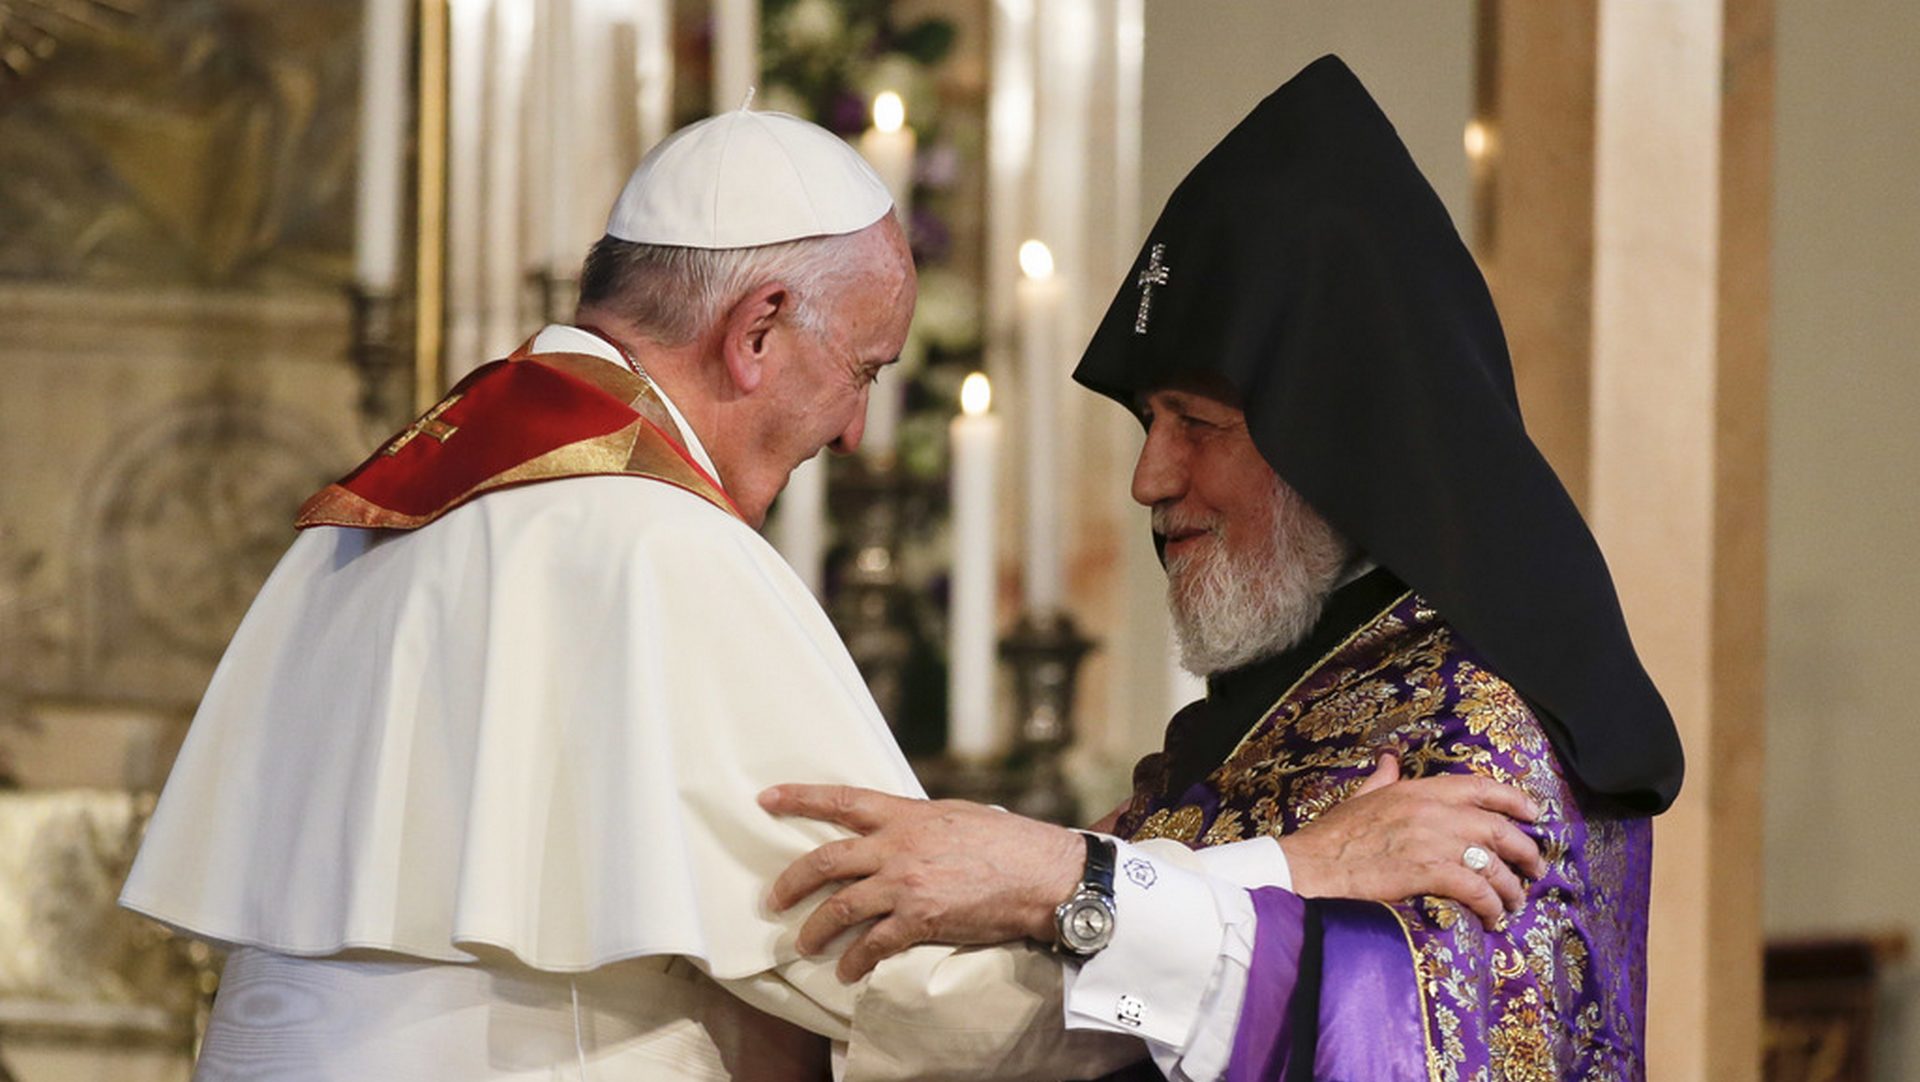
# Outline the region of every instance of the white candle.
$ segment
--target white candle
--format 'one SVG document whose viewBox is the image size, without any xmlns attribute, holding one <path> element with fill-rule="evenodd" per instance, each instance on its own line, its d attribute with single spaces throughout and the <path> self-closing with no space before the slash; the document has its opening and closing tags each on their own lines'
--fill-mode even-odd
<svg viewBox="0 0 1920 1082">
<path fill-rule="evenodd" d="M 860 449 L 863 456 L 876 461 L 892 461 L 897 449 L 898 429 L 904 407 L 904 377 L 901 363 L 896 363 L 881 370 L 869 391 L 869 402 Z"/>
<path fill-rule="evenodd" d="M 804 462 L 793 471 L 779 498 L 776 520 L 773 525 L 774 545 L 816 597 L 822 596 L 825 544 L 826 468 L 825 454 L 821 453 Z"/>
<path fill-rule="evenodd" d="M 548 272 L 555 279 L 571 278 L 578 273 L 584 254 L 583 238 L 578 237 L 572 223 L 579 214 L 574 204 L 573 177 L 577 165 L 573 151 L 574 139 L 576 66 L 574 62 L 576 23 L 572 0 L 549 0 L 546 56 L 548 71 L 546 114 L 546 166 L 547 232 L 544 255 Z"/>
<path fill-rule="evenodd" d="M 897 215 L 904 226 L 910 212 L 916 141 L 914 132 L 905 126 L 905 110 L 903 101 L 898 93 L 886 90 L 875 97 L 871 112 L 873 125 L 859 137 L 859 150 L 883 181 L 893 198 Z"/>
<path fill-rule="evenodd" d="M 367 0 L 364 8 L 356 217 L 355 280 L 367 293 L 392 294 L 397 284 L 400 251 L 406 114 L 412 99 L 408 89 L 409 0 Z"/>
<path fill-rule="evenodd" d="M 490 357 L 503 357 L 518 345 L 526 330 L 520 312 L 525 267 L 521 242 L 521 146 L 523 127 L 522 104 L 532 36 L 532 11 L 525 3 L 505 2 L 495 8 L 491 89 L 493 94 L 488 113 L 486 180 L 486 311 L 484 348 Z"/>
<path fill-rule="evenodd" d="M 1167 675 L 1168 681 L 1168 693 L 1165 712 L 1170 716 L 1191 703 L 1206 697 L 1207 689 L 1205 680 L 1187 670 L 1181 660 L 1179 644 L 1169 628 Z"/>
<path fill-rule="evenodd" d="M 635 76 L 638 89 L 637 118 L 639 130 L 639 150 L 643 155 L 670 132 L 672 121 L 673 53 L 673 17 L 671 0 L 641 0 L 633 14 L 636 32 Z"/>
<path fill-rule="evenodd" d="M 449 7 L 449 62 L 447 187 L 446 296 L 447 341 L 445 351 L 448 381 L 456 381 L 488 358 L 482 355 L 482 268 L 486 243 L 483 198 L 483 143 L 485 94 L 488 65 L 486 54 L 487 9 L 484 0 L 455 0 Z"/>
<path fill-rule="evenodd" d="M 977 761 L 993 757 L 1001 748 L 994 716 L 995 530 L 995 486 L 1000 420 L 989 412 L 991 388 L 984 374 L 976 373 L 967 376 L 961 391 L 962 413 L 950 423 L 950 450 L 952 466 L 952 569 L 949 622 L 949 750 L 955 757 Z"/>
<path fill-rule="evenodd" d="M 713 0 L 714 31 L 712 75 L 713 112 L 718 113 L 741 108 L 748 92 L 757 85 L 759 76 L 757 47 L 759 0 Z"/>
<path fill-rule="evenodd" d="M 1025 541 L 1025 598 L 1029 611 L 1043 613 L 1061 608 L 1063 598 L 1063 569 L 1058 509 L 1061 501 L 1056 460 L 1058 327 L 1063 296 L 1062 284 L 1054 274 L 1051 253 L 1043 243 L 1029 239 L 1018 251 L 1023 276 L 1016 289 L 1022 359 L 1027 470 L 1024 531 Z"/>
</svg>

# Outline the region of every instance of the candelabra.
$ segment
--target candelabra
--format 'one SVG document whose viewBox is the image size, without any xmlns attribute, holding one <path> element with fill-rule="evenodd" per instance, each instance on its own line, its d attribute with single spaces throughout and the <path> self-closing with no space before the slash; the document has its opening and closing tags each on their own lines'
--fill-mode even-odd
<svg viewBox="0 0 1920 1082">
<path fill-rule="evenodd" d="M 1001 657 L 1012 667 L 1018 728 L 1016 747 L 1009 761 L 1010 808 L 1022 815 L 1073 826 L 1081 821 L 1080 810 L 1065 777 L 1063 757 L 1073 738 L 1073 712 L 1079 666 L 1095 644 L 1081 633 L 1066 611 L 1027 612 L 1001 644 Z"/>
<path fill-rule="evenodd" d="M 579 280 L 575 277 L 558 274 L 549 268 L 541 268 L 530 275 L 536 308 L 545 323 L 567 323 L 573 320 L 578 301 Z"/>
<path fill-rule="evenodd" d="M 854 554 L 840 582 L 834 609 L 835 621 L 883 716 L 897 728 L 904 697 L 905 674 L 913 639 L 904 624 L 901 577 L 898 566 L 901 525 L 902 482 L 891 460 L 861 456 L 843 461 L 830 490 L 842 521 L 851 521 Z"/>
<path fill-rule="evenodd" d="M 383 437 L 414 415 L 413 371 L 400 298 L 392 292 L 374 292 L 357 285 L 349 288 L 352 317 L 351 360 L 360 381 L 360 414 L 366 426 Z"/>
</svg>

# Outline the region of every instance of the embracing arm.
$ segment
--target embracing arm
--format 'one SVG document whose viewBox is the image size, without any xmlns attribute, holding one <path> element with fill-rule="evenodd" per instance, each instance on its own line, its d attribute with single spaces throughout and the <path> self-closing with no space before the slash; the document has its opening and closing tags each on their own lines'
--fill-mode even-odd
<svg viewBox="0 0 1920 1082">
<path fill-rule="evenodd" d="M 1077 884 L 1085 848 L 1071 832 L 963 801 L 907 801 L 841 787 L 787 785 L 762 795 L 770 811 L 836 821 L 862 835 L 818 850 L 784 872 L 775 888 L 775 906 L 790 907 L 832 881 L 855 881 L 813 912 L 801 932 L 801 949 L 814 949 L 871 920 L 842 955 L 841 969 L 850 978 L 891 952 L 917 942 L 993 942 L 1018 938 L 1052 941 L 1052 909 Z M 1139 1036 L 1171 1077 L 1216 1078 L 1224 1067 L 1252 951 L 1252 906 L 1241 888 L 1262 885 L 1245 877 L 1264 865 L 1256 852 L 1273 841 L 1259 840 L 1197 853 L 1163 840 L 1124 849 L 1115 894 L 1121 916 L 1113 945 L 1069 974 L 1065 1023 L 1069 1028 Z M 1368 885 L 1396 897 L 1451 881 L 1462 894 L 1484 895 L 1490 920 L 1503 912 L 1502 890 L 1484 880 L 1461 885 L 1438 855 L 1482 843 L 1511 856 L 1523 871 L 1537 868 L 1538 852 L 1500 812 L 1526 817 L 1533 811 L 1516 791 L 1460 779 L 1391 786 L 1397 766 L 1386 762 L 1368 791 L 1286 846 L 1312 885 L 1328 861 L 1359 860 L 1374 866 L 1371 871 L 1348 870 L 1332 883 Z M 1358 834 L 1385 835 L 1361 843 Z"/>
</svg>

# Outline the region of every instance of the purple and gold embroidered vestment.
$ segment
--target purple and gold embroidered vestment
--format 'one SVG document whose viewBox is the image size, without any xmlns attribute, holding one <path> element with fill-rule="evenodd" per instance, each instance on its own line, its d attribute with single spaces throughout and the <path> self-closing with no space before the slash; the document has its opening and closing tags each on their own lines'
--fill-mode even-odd
<svg viewBox="0 0 1920 1082">
<path fill-rule="evenodd" d="M 1569 779 L 1530 706 L 1421 597 L 1408 592 L 1308 669 L 1211 773 L 1180 792 L 1169 792 L 1151 757 L 1136 778 L 1140 788 L 1118 830 L 1131 838 L 1170 837 L 1197 848 L 1297 830 L 1354 792 L 1372 770 L 1376 749 L 1396 748 L 1407 776 L 1471 772 L 1520 786 L 1543 812 L 1529 831 L 1541 844 L 1549 872 L 1529 886 L 1523 908 L 1490 931 L 1460 904 L 1423 897 L 1396 904 L 1306 899 L 1278 889 L 1255 891 L 1256 945 L 1228 1079 L 1243 1082 L 1304 1078 L 1426 1080 L 1641 1079 L 1651 821 L 1608 810 Z"/>
</svg>

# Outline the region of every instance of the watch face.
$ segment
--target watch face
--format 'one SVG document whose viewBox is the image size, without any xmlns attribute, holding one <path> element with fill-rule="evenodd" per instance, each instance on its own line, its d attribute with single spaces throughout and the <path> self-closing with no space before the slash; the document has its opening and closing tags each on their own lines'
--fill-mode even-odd
<svg viewBox="0 0 1920 1082">
<path fill-rule="evenodd" d="M 1113 914 L 1106 900 L 1090 895 L 1072 902 L 1061 929 L 1068 948 L 1081 953 L 1089 953 L 1105 947 L 1111 938 L 1113 927 Z"/>
</svg>

